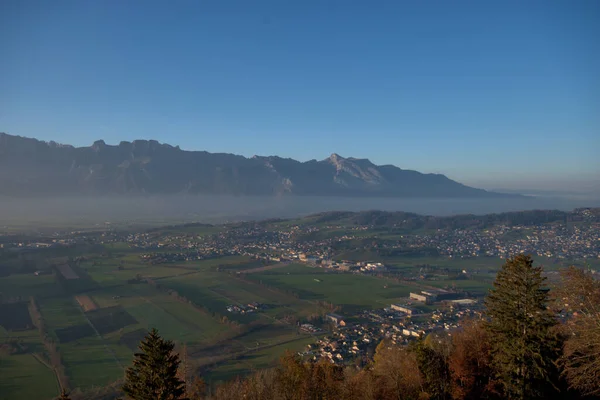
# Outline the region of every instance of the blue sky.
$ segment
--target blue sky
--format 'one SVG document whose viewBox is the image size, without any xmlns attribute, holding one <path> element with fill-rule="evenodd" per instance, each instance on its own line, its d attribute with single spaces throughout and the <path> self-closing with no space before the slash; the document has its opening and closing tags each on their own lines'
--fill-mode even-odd
<svg viewBox="0 0 600 400">
<path fill-rule="evenodd" d="M 140 138 L 153 139 L 191 149 L 254 155 L 278 155 L 302 160 L 326 158 L 332 152 L 426 172 L 440 172 L 460 181 L 485 187 L 575 188 L 600 180 L 600 2 L 595 0 L 412 1 L 240 0 L 199 1 L 103 0 L 46 1 L 8 0 L 0 2 L 0 131 L 84 146 L 100 138 L 110 143 Z"/>
</svg>

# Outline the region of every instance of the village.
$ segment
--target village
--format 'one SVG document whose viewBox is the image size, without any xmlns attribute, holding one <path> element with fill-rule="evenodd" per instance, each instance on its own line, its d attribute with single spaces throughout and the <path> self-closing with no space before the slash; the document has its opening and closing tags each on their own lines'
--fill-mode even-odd
<svg viewBox="0 0 600 400">
<path fill-rule="evenodd" d="M 298 353 L 302 357 L 315 361 L 323 359 L 336 364 L 347 364 L 356 363 L 361 366 L 371 357 L 377 345 L 384 340 L 397 344 L 406 344 L 432 333 L 451 335 L 453 330 L 458 329 L 463 318 L 481 318 L 482 303 L 476 299 L 464 298 L 462 294 L 443 290 L 428 290 L 410 294 L 406 304 L 391 304 L 380 309 L 362 311 L 355 316 L 346 318 L 336 313 L 327 314 L 324 321 L 329 333 L 313 344 L 309 344 L 305 350 Z M 317 332 L 321 329 L 305 323 L 301 329 Z M 427 311 L 421 311 L 420 305 L 433 306 Z"/>
<path fill-rule="evenodd" d="M 207 235 L 179 232 L 176 228 L 163 233 L 159 230 L 124 232 L 113 229 L 108 224 L 103 231 L 87 232 L 78 231 L 66 232 L 61 231 L 45 236 L 12 241 L 10 235 L 0 235 L 0 248 L 17 250 L 59 247 L 70 247 L 83 244 L 98 244 L 125 243 L 131 248 L 146 251 L 140 256 L 151 263 L 158 264 L 197 260 L 227 255 L 245 255 L 276 262 L 288 260 L 296 260 L 342 270 L 354 270 L 354 266 L 332 258 L 338 249 L 343 248 L 345 244 L 351 243 L 353 250 L 374 251 L 384 254 L 394 254 L 400 251 L 416 254 L 423 252 L 434 253 L 441 257 L 465 259 L 477 257 L 505 258 L 512 254 L 525 253 L 548 258 L 594 260 L 600 259 L 600 221 L 587 209 L 573 211 L 574 217 L 582 220 L 576 224 L 557 223 L 531 225 L 527 226 L 499 224 L 483 229 L 438 229 L 429 233 L 409 232 L 399 235 L 394 239 L 381 238 L 377 233 L 371 233 L 373 226 L 363 225 L 349 227 L 335 224 L 321 226 L 303 225 L 270 226 L 268 222 L 252 222 L 212 227 L 216 233 Z M 381 265 L 359 265 L 361 272 L 377 271 Z"/>
</svg>

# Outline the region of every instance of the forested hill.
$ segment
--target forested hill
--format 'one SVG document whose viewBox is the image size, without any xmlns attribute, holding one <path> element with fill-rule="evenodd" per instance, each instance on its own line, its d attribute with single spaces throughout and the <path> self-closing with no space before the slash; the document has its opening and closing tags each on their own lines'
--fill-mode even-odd
<svg viewBox="0 0 600 400">
<path fill-rule="evenodd" d="M 356 212 L 329 212 L 312 215 L 300 220 L 304 224 L 325 224 L 351 226 L 371 226 L 385 228 L 424 229 L 456 229 L 485 228 L 497 225 L 506 225 L 513 226 L 518 225 L 527 226 L 558 222 L 600 221 L 600 208 L 584 208 L 568 212 L 556 210 L 536 210 L 480 215 L 460 215 L 444 217 L 418 215 L 413 213 L 401 212 L 372 211 Z"/>
</svg>

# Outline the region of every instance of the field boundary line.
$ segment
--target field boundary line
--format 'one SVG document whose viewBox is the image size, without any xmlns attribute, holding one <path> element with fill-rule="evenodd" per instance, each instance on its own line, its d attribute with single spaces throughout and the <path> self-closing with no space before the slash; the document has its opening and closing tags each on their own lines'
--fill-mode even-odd
<svg viewBox="0 0 600 400">
<path fill-rule="evenodd" d="M 54 368 L 44 360 L 43 359 L 38 353 L 28 353 L 30 354 L 39 362 L 45 366 L 49 369 L 53 371 L 54 371 Z"/>
<path fill-rule="evenodd" d="M 257 273 L 265 271 L 269 271 L 275 269 L 282 268 L 286 266 L 288 266 L 292 263 L 286 262 L 281 262 L 279 263 L 265 266 L 244 270 L 236 271 L 237 274 L 248 274 Z"/>
<path fill-rule="evenodd" d="M 114 352 L 106 343 L 103 337 L 99 332 L 85 313 L 81 305 L 76 301 L 75 301 L 81 313 L 88 323 L 92 328 L 104 347 L 107 353 L 112 356 L 118 366 L 124 371 L 124 367 Z"/>
<path fill-rule="evenodd" d="M 168 279 L 197 274 L 201 272 L 206 272 L 202 270 L 193 270 L 195 271 L 190 271 L 178 274 L 171 275 L 162 277 L 152 278 L 151 279 L 155 281 L 163 280 Z"/>
<path fill-rule="evenodd" d="M 280 291 L 272 288 L 267 285 L 261 284 L 250 279 L 248 280 L 241 279 L 241 277 L 237 276 L 232 276 L 233 278 L 238 280 L 247 284 L 253 285 L 258 287 L 269 291 L 273 293 L 288 297 L 293 299 L 313 305 L 319 305 L 314 301 L 300 298 Z"/>
<path fill-rule="evenodd" d="M 242 358 L 247 355 L 256 352 L 266 349 L 298 341 L 308 337 L 300 335 L 300 337 L 285 340 L 275 343 L 267 344 L 257 347 L 251 347 L 244 351 L 239 352 L 231 355 L 231 357 L 225 358 L 210 364 L 207 364 L 208 370 L 209 371 L 217 367 L 230 361 L 238 361 L 246 363 Z"/>
<path fill-rule="evenodd" d="M 38 361 L 41 364 L 50 370 L 55 378 L 56 383 L 57 393 L 58 395 L 63 389 L 62 385 L 61 383 L 57 372 L 56 369 L 44 361 L 42 357 L 36 353 L 30 353 L 32 357 Z"/>
<path fill-rule="evenodd" d="M 153 306 L 162 311 L 174 319 L 178 322 L 187 327 L 193 329 L 200 329 L 200 327 L 196 325 L 189 321 L 184 320 L 181 318 L 175 315 L 171 312 L 157 304 L 155 302 L 148 298 L 139 294 L 138 293 L 138 297 L 147 303 Z M 198 311 L 195 307 L 191 307 L 196 311 Z"/>
<path fill-rule="evenodd" d="M 212 293 L 213 293 L 226 299 L 229 301 L 232 301 L 233 303 L 242 304 L 230 298 L 217 292 L 216 292 L 208 287 L 204 288 L 206 289 Z M 235 342 L 239 344 L 243 347 L 247 349 L 249 348 L 242 342 L 236 339 L 232 339 L 232 342 Z"/>
</svg>

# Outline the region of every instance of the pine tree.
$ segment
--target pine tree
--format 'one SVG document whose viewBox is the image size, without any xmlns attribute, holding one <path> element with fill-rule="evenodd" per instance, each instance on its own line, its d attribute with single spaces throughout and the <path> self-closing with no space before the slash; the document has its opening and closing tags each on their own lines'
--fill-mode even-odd
<svg viewBox="0 0 600 400">
<path fill-rule="evenodd" d="M 433 348 L 427 340 L 420 339 L 414 347 L 418 368 L 421 374 L 423 387 L 429 399 L 436 400 L 444 400 L 450 398 L 451 383 L 449 367 L 445 355 Z"/>
<path fill-rule="evenodd" d="M 492 362 L 504 390 L 505 398 L 520 399 L 548 398 L 556 372 L 555 362 L 559 355 L 559 343 L 552 329 L 558 323 L 547 307 L 548 291 L 543 287 L 545 279 L 542 275 L 542 268 L 534 265 L 531 256 L 519 255 L 506 261 L 497 276 L 494 286 L 486 300 L 488 322 L 486 328 L 489 334 L 492 354 Z"/>
<path fill-rule="evenodd" d="M 180 362 L 177 354 L 173 352 L 174 346 L 173 342 L 162 338 L 156 329 L 152 329 L 141 342 L 139 348 L 141 352 L 135 354 L 133 364 L 126 372 L 125 383 L 122 391 L 130 398 L 136 400 L 184 400 L 185 384 L 177 375 Z"/>
</svg>

